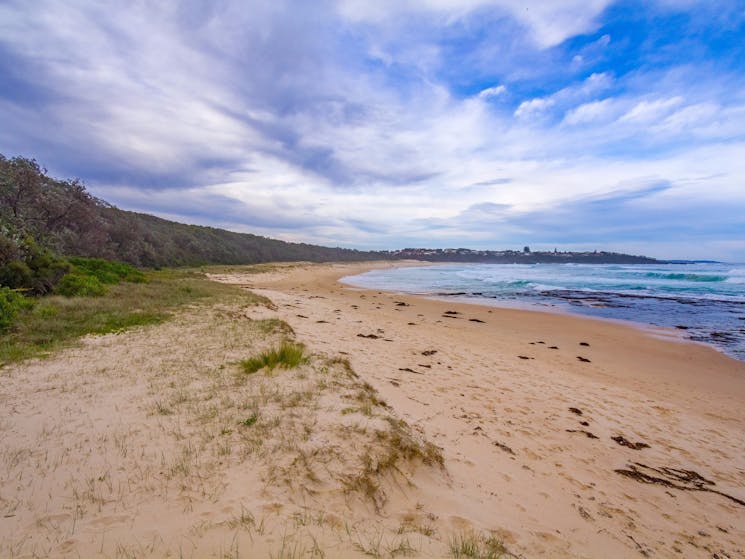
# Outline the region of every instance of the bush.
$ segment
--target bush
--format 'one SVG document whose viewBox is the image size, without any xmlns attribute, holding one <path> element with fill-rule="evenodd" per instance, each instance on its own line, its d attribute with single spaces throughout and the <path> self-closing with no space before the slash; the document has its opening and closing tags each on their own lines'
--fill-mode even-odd
<svg viewBox="0 0 745 559">
<path fill-rule="evenodd" d="M 3 331 L 10 327 L 17 316 L 19 311 L 32 305 L 31 301 L 19 293 L 6 287 L 0 287 L 0 331 Z"/>
<path fill-rule="evenodd" d="M 103 296 L 106 292 L 106 288 L 97 277 L 89 275 L 82 274 L 78 272 L 73 272 L 63 277 L 56 286 L 55 293 L 68 297 L 77 296 Z"/>
<path fill-rule="evenodd" d="M 139 270 L 128 264 L 116 261 L 111 261 L 98 258 L 87 258 L 75 257 L 69 259 L 70 263 L 74 266 L 75 271 L 94 277 L 100 282 L 106 284 L 116 284 L 125 281 L 135 283 L 141 283 L 146 281 L 145 275 Z"/>
<path fill-rule="evenodd" d="M 73 271 L 61 278 L 55 289 L 55 293 L 65 296 L 102 296 L 107 292 L 106 285 L 114 285 L 124 281 L 136 283 L 142 283 L 146 281 L 145 275 L 140 271 L 130 265 L 119 262 L 95 258 L 74 257 L 69 259 Z"/>
<path fill-rule="evenodd" d="M 32 284 L 33 273 L 26 263 L 17 259 L 8 262 L 4 265 L 0 267 L 0 285 L 15 289 L 30 289 Z"/>
<path fill-rule="evenodd" d="M 71 268 L 70 264 L 39 245 L 30 237 L 25 239 L 19 249 L 21 253 L 21 258 L 8 261 L 0 265 L 0 285 L 16 289 L 24 289 L 35 295 L 43 295 L 51 292 L 62 277 L 69 272 Z"/>
</svg>

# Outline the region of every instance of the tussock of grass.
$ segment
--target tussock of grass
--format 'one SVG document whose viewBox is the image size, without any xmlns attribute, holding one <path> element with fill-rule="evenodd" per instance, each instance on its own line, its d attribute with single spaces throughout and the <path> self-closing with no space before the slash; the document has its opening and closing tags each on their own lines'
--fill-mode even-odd
<svg viewBox="0 0 745 559">
<path fill-rule="evenodd" d="M 40 356 L 65 345 L 84 335 L 117 332 L 128 328 L 159 323 L 169 318 L 176 308 L 196 303 L 239 300 L 249 304 L 266 304 L 269 300 L 236 287 L 210 281 L 201 273 L 188 270 L 171 270 L 144 272 L 145 281 L 110 285 L 105 295 L 97 297 L 78 297 L 48 296 L 40 299 L 30 308 L 21 310 L 10 328 L 0 335 L 0 366 L 34 356 Z"/>
<path fill-rule="evenodd" d="M 349 377 L 354 379 L 359 378 L 357 374 L 353 369 L 348 359 L 339 357 L 335 357 L 328 360 L 327 362 L 330 367 L 339 366 L 342 368 Z"/>
<path fill-rule="evenodd" d="M 293 328 L 286 322 L 282 320 L 273 318 L 256 321 L 256 324 L 260 332 L 264 334 L 271 334 L 280 333 L 291 337 L 295 335 Z"/>
<path fill-rule="evenodd" d="M 490 559 L 513 558 L 515 557 L 504 545 L 502 541 L 492 534 L 486 535 L 470 531 L 457 534 L 450 538 L 449 545 L 450 556 L 456 559 Z"/>
<path fill-rule="evenodd" d="M 241 361 L 240 365 L 244 373 L 249 374 L 254 373 L 264 368 L 271 370 L 278 368 L 291 369 L 297 367 L 307 361 L 305 353 L 305 348 L 302 344 L 285 341 L 278 347 L 270 349 L 256 356 L 251 357 Z"/>
</svg>

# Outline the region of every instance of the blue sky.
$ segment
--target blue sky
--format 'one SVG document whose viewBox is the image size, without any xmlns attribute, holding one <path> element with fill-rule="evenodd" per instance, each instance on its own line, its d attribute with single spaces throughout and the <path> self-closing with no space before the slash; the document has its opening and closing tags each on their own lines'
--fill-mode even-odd
<svg viewBox="0 0 745 559">
<path fill-rule="evenodd" d="M 19 1 L 0 1 L 0 154 L 34 157 L 56 177 L 81 178 L 94 194 L 121 207 L 178 220 L 298 241 L 363 248 L 431 247 L 605 249 L 664 257 L 745 260 L 745 6 L 741 1 L 651 0 L 643 1 L 565 0 L 537 3 L 509 0 L 192 1 L 179 6 L 175 2 Z"/>
</svg>

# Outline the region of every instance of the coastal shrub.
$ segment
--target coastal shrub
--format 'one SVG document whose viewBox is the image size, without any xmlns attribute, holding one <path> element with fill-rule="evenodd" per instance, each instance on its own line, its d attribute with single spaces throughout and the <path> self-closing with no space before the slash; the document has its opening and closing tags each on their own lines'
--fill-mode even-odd
<svg viewBox="0 0 745 559">
<path fill-rule="evenodd" d="M 302 344 L 291 342 L 284 342 L 277 348 L 273 348 L 263 352 L 261 354 L 243 360 L 240 364 L 244 373 L 249 374 L 254 373 L 263 368 L 272 370 L 278 367 L 286 369 L 295 368 L 308 360 L 305 354 L 305 348 Z"/>
<path fill-rule="evenodd" d="M 71 270 L 70 264 L 65 260 L 58 257 L 48 250 L 38 245 L 33 238 L 28 237 L 18 246 L 18 257 L 0 263 L 0 286 L 26 290 L 33 295 L 44 295 L 50 293 L 61 278 Z"/>
<path fill-rule="evenodd" d="M 75 257 L 69 259 L 73 271 L 62 277 L 55 289 L 55 293 L 68 297 L 77 296 L 98 297 L 107 293 L 106 285 L 114 285 L 121 282 L 142 283 L 146 281 L 144 273 L 129 265 L 124 263 L 96 258 L 89 258 Z"/>
<path fill-rule="evenodd" d="M 125 263 L 97 258 L 89 258 L 75 257 L 69 259 L 70 263 L 74 266 L 74 270 L 79 273 L 94 277 L 102 284 L 116 284 L 122 281 L 137 283 L 145 282 L 146 280 L 144 273 L 130 265 Z"/>
<path fill-rule="evenodd" d="M 21 294 L 7 287 L 0 287 L 0 332 L 9 328 L 15 320 L 20 311 L 31 306 L 32 302 Z"/>
<path fill-rule="evenodd" d="M 104 295 L 106 292 L 106 288 L 103 284 L 97 277 L 77 272 L 73 272 L 64 276 L 59 282 L 55 289 L 55 293 L 68 297 L 79 296 L 91 296 L 95 297 Z"/>
</svg>

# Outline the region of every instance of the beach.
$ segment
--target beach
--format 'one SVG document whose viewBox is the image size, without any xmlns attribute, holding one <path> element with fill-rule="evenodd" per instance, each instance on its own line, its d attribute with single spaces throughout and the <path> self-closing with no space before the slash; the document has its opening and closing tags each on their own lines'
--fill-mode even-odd
<svg viewBox="0 0 745 559">
<path fill-rule="evenodd" d="M 638 329 L 622 324 L 554 313 L 488 307 L 349 287 L 337 279 L 374 268 L 402 264 L 298 264 L 215 271 L 213 280 L 239 285 L 269 299 L 272 304 L 188 310 L 163 325 L 86 339 L 77 347 L 1 370 L 2 450 L 0 553 L 8 556 L 361 557 L 451 557 L 457 538 L 475 537 L 486 546 L 498 539 L 508 557 L 745 557 L 745 364 L 702 344 L 684 342 L 671 331 Z M 275 342 L 284 332 L 256 334 L 283 320 L 319 364 L 263 377 L 254 387 L 235 384 L 236 361 Z M 266 391 L 275 389 L 273 430 L 267 427 L 268 451 L 245 451 L 251 406 Z M 372 490 L 362 491 L 348 483 L 363 457 L 374 454 Z M 384 462 L 382 444 L 394 441 L 408 451 Z M 374 409 L 371 413 L 348 394 L 365 394 Z M 306 460 L 304 474 L 308 481 L 298 482 L 298 462 Z"/>
</svg>

